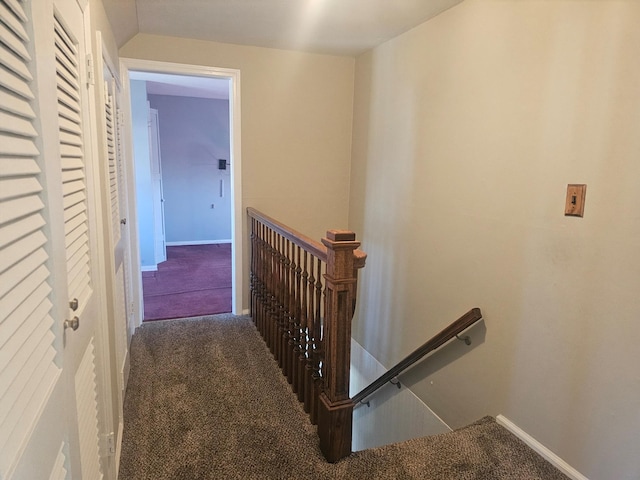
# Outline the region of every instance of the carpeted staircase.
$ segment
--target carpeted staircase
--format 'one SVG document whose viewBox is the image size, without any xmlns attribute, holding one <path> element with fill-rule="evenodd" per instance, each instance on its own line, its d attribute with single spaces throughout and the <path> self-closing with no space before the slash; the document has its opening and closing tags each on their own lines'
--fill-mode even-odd
<svg viewBox="0 0 640 480">
<path fill-rule="evenodd" d="M 355 453 L 336 464 L 328 464 L 321 455 L 315 430 L 249 318 L 229 315 L 217 315 L 197 318 L 146 323 L 135 332 L 131 348 L 131 370 L 124 408 L 125 422 L 119 480 L 283 479 L 547 479 L 551 480 L 567 478 L 488 416 L 466 427 L 450 433 L 417 439 Z"/>
</svg>

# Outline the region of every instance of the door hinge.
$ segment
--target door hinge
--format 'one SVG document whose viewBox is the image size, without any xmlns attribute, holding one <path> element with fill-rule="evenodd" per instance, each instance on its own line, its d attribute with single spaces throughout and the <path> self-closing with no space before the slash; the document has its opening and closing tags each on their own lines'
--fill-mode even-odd
<svg viewBox="0 0 640 480">
<path fill-rule="evenodd" d="M 100 438 L 101 442 L 100 443 L 100 455 L 103 457 L 110 457 L 115 456 L 116 451 L 115 440 L 115 435 L 112 431 L 111 433 L 101 435 Z"/>
<path fill-rule="evenodd" d="M 87 86 L 94 85 L 95 85 L 95 81 L 94 66 L 93 58 L 91 54 L 88 54 L 86 58 L 86 62 L 87 72 L 86 76 L 87 80 Z"/>
</svg>

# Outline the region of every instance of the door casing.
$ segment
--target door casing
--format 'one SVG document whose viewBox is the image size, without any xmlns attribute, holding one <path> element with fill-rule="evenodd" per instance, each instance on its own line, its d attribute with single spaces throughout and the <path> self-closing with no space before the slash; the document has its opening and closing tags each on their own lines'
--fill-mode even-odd
<svg viewBox="0 0 640 480">
<path fill-rule="evenodd" d="M 230 158 L 231 168 L 232 214 L 232 313 L 238 315 L 246 313 L 243 309 L 243 301 L 245 288 L 243 262 L 243 227 L 245 223 L 242 205 L 241 131 L 240 70 L 223 68 L 126 58 L 121 58 L 125 106 L 130 120 L 131 110 L 129 90 L 129 70 L 192 76 L 199 76 L 229 79 L 230 89 L 229 93 L 230 135 L 231 154 Z M 136 321 L 139 326 L 143 318 L 143 306 L 142 289 L 135 198 L 135 187 L 132 162 L 128 162 L 127 168 L 129 173 L 128 188 L 129 207 L 128 216 L 132 220 L 131 239 L 132 264 L 134 299 L 137 309 Z M 133 158 L 132 138 L 130 126 L 125 131 L 128 158 Z"/>
</svg>

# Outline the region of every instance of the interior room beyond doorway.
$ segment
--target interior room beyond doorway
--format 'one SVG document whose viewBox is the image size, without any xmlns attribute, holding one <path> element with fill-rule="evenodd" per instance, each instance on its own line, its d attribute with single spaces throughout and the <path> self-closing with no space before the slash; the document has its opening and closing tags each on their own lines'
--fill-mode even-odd
<svg viewBox="0 0 640 480">
<path fill-rule="evenodd" d="M 137 213 L 139 229 L 140 264 L 143 280 L 144 320 L 184 317 L 232 311 L 232 217 L 233 207 L 231 173 L 231 121 L 229 95 L 229 79 L 193 77 L 155 73 L 131 72 L 131 99 L 134 135 Z"/>
</svg>

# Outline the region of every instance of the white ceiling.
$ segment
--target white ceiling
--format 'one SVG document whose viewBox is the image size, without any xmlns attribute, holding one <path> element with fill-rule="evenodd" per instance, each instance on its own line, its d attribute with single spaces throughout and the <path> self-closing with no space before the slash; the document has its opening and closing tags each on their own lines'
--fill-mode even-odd
<svg viewBox="0 0 640 480">
<path fill-rule="evenodd" d="M 374 47 L 422 23 L 464 0 L 102 0 L 119 47 L 138 33 L 143 33 L 190 38 L 220 42 L 323 53 L 354 56 Z"/>
</svg>

